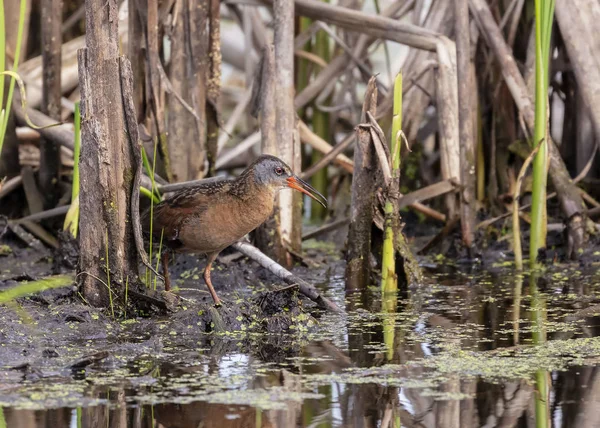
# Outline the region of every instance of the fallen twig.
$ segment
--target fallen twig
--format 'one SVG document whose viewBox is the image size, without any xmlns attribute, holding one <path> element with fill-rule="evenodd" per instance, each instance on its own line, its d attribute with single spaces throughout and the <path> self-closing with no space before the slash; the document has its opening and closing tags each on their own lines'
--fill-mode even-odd
<svg viewBox="0 0 600 428">
<path fill-rule="evenodd" d="M 261 265 L 290 285 L 298 285 L 299 291 L 304 295 L 312 300 L 322 308 L 338 313 L 343 311 L 333 302 L 321 295 L 316 288 L 302 279 L 297 277 L 282 266 L 267 256 L 258 249 L 249 243 L 240 241 L 232 245 L 232 247 Z"/>
<path fill-rule="evenodd" d="M 327 232 L 329 232 L 347 224 L 351 221 L 349 217 L 345 217 L 328 224 L 322 226 L 316 229 L 306 233 L 302 237 L 302 241 L 307 240 L 315 237 Z"/>
<path fill-rule="evenodd" d="M 318 162 L 313 165 L 307 170 L 301 174 L 301 179 L 307 180 L 322 169 L 327 166 L 341 153 L 347 148 L 351 145 L 355 138 L 355 133 L 349 133 L 342 141 L 336 145 L 328 152 Z"/>
<path fill-rule="evenodd" d="M 331 5 L 314 0 L 295 0 L 295 10 L 297 14 L 326 22 L 348 30 L 368 34 L 376 37 L 394 41 L 413 47 L 431 51 L 435 51 L 437 42 L 440 35 L 428 29 L 409 24 L 385 17 L 373 15 L 343 7 Z M 273 0 L 263 0 L 268 4 L 272 4 Z"/>
<path fill-rule="evenodd" d="M 23 181 L 21 175 L 19 175 L 3 182 L 2 188 L 0 190 L 0 199 L 1 199 L 7 195 L 21 186 Z"/>
<path fill-rule="evenodd" d="M 314 133 L 310 129 L 303 121 L 298 121 L 301 140 L 305 143 L 309 145 L 314 149 L 322 153 L 329 153 L 333 148 L 330 144 Z M 335 158 L 334 162 L 348 172 L 352 173 L 354 168 L 352 160 L 342 154 L 338 154 Z"/>
<path fill-rule="evenodd" d="M 459 187 L 454 178 L 449 180 L 446 180 L 430 185 L 407 194 L 401 196 L 399 200 L 399 209 L 409 206 L 413 207 L 416 203 L 425 201 L 457 190 Z"/>
</svg>

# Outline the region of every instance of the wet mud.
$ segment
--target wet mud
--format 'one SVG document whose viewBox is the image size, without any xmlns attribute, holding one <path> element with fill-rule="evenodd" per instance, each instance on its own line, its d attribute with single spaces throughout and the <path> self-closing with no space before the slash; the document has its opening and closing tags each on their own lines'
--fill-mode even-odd
<svg viewBox="0 0 600 428">
<path fill-rule="evenodd" d="M 469 264 L 435 254 L 421 259 L 427 280 L 423 287 L 394 295 L 391 312 L 376 283 L 364 293 L 345 294 L 343 279 L 344 266 L 338 250 L 315 242 L 307 242 L 305 266 L 296 266 L 295 273 L 311 282 L 346 311 L 342 314 L 325 313 L 257 266 L 231 252 L 222 255 L 211 276 L 225 305 L 215 309 L 201 279 L 204 261 L 187 255 L 178 257 L 171 270 L 180 300 L 177 312 L 159 316 L 120 315 L 116 320 L 109 311 L 92 309 L 79 299 L 75 287 L 66 287 L 19 299 L 13 305 L 0 305 L 0 418 L 9 426 L 73 426 L 158 427 L 217 426 L 221 427 L 364 426 L 442 426 L 440 421 L 454 420 L 461 427 L 519 426 L 540 417 L 535 408 L 540 405 L 563 427 L 595 426 L 600 357 L 600 276 L 594 254 L 577 264 L 557 261 L 535 276 L 515 274 L 509 256 Z M 70 271 L 64 262 L 57 263 L 55 253 L 10 241 L 10 250 L 0 256 L 0 290 L 53 273 Z M 543 401 L 538 391 L 540 379 L 547 379 L 553 393 Z"/>
</svg>

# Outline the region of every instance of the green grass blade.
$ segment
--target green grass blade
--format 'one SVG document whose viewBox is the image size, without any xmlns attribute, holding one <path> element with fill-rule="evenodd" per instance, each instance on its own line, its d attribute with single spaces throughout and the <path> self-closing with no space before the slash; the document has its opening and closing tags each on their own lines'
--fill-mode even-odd
<svg viewBox="0 0 600 428">
<path fill-rule="evenodd" d="M 76 101 L 75 105 L 74 118 L 74 162 L 73 179 L 72 196 L 72 200 L 79 196 L 79 163 L 80 155 L 81 133 L 81 124 L 80 103 Z"/>
<path fill-rule="evenodd" d="M 160 201 L 160 199 L 153 193 L 149 190 L 142 186 L 140 186 L 140 193 L 145 196 L 154 201 L 154 203 L 158 204 Z"/>
<path fill-rule="evenodd" d="M 73 238 L 76 238 L 78 233 L 79 211 L 79 170 L 80 148 L 81 138 L 80 131 L 81 127 L 80 106 L 79 102 L 75 103 L 74 122 L 74 161 L 72 185 L 72 202 L 65 218 L 64 226 L 64 230 L 69 230 Z"/>
<path fill-rule="evenodd" d="M 161 234 L 160 238 L 158 251 L 156 265 L 155 270 L 158 272 L 160 260 L 162 256 L 163 244 L 164 229 L 165 228 L 161 229 Z M 157 288 L 157 278 L 158 277 L 154 276 L 154 290 L 158 289 Z"/>
<path fill-rule="evenodd" d="M 0 407 L 0 428 L 5 428 L 7 427 L 6 420 L 4 414 L 3 407 Z"/>
<path fill-rule="evenodd" d="M 52 276 L 35 281 L 23 282 L 7 290 L 0 292 L 0 304 L 5 304 L 18 298 L 37 293 L 47 290 L 69 286 L 74 283 L 74 276 L 66 274 L 68 275 L 58 275 Z"/>
<path fill-rule="evenodd" d="M 6 71 L 6 34 L 5 15 L 4 0 L 0 0 L 0 71 Z M 3 78 L 0 82 L 0 105 L 3 106 L 4 104 L 4 91 L 5 83 Z M 0 140 L 0 154 L 2 148 L 3 136 Z M 0 122 L 0 126 L 4 122 Z"/>
<path fill-rule="evenodd" d="M 5 71 L 6 69 L 6 33 L 5 19 L 4 8 L 4 0 L 0 0 L 0 72 Z M 1 112 L 0 123 L 0 132 L 4 121 L 5 108 L 4 107 L 4 93 L 5 79 L 0 77 L 0 108 Z M 3 132 L 0 136 L 0 156 L 2 153 L 4 139 L 4 135 Z"/>
<path fill-rule="evenodd" d="M 17 71 L 20 58 L 20 54 L 23 34 L 27 3 L 26 0 L 21 0 L 20 5 L 19 20 L 15 50 L 14 60 L 12 69 L 16 72 Z M 15 83 L 15 79 L 13 77 L 10 82 L 6 106 L 7 113 L 4 118 L 0 132 L 0 138 L 2 142 L 0 142 L 0 150 L 5 136 L 11 107 Z M 4 7 L 3 0 L 2 3 L 1 8 L 3 15 Z M 1 71 L 5 71 L 5 67 L 1 67 Z M 1 51 L 0 55 L 4 56 Z M 2 28 L 6 28 L 3 24 Z M 6 43 L 2 43 L 3 47 Z"/>
</svg>

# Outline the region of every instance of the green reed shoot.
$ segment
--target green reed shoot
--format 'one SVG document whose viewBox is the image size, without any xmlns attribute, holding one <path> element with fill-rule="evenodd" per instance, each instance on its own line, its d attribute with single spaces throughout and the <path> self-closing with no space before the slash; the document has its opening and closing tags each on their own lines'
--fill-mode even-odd
<svg viewBox="0 0 600 428">
<path fill-rule="evenodd" d="M 79 190 L 80 186 L 79 173 L 79 164 L 80 154 L 81 136 L 80 132 L 81 128 L 80 103 L 75 103 L 74 122 L 74 161 L 72 185 L 72 190 L 71 205 L 66 215 L 63 230 L 69 230 L 73 238 L 76 238 L 78 233 L 78 225 L 80 212 L 79 207 Z"/>
<path fill-rule="evenodd" d="M 535 36 L 536 58 L 535 68 L 536 76 L 535 111 L 535 126 L 532 147 L 536 145 L 539 140 L 543 142 L 535 158 L 533 166 L 533 178 L 530 243 L 530 264 L 533 268 L 537 260 L 538 251 L 546 246 L 547 219 L 546 208 L 547 167 L 548 161 L 548 144 L 546 132 L 548 117 L 548 96 L 550 44 L 555 2 L 554 0 L 535 0 Z"/>
<path fill-rule="evenodd" d="M 387 348 L 386 355 L 387 360 L 391 361 L 394 356 L 395 328 L 395 316 L 397 305 L 397 291 L 398 287 L 396 270 L 395 225 L 394 217 L 399 214 L 394 212 L 394 204 L 388 196 L 384 206 L 385 221 L 384 226 L 384 240 L 382 252 L 382 277 L 381 281 L 382 293 L 382 312 L 384 312 L 383 327 L 384 342 Z M 400 152 L 402 137 L 401 125 L 402 121 L 402 72 L 396 75 L 394 83 L 394 97 L 391 142 L 391 159 L 392 181 L 398 181 L 400 176 Z"/>
<path fill-rule="evenodd" d="M 9 117 L 13 96 L 15 81 L 14 76 L 10 81 L 8 96 L 4 106 L 4 76 L 0 80 L 0 155 L 1 155 Z M 26 12 L 27 0 L 21 0 L 20 4 L 18 29 L 12 70 L 17 70 L 20 58 L 22 39 Z M 4 0 L 0 0 L 0 72 L 6 71 L 6 30 L 4 8 Z"/>
<path fill-rule="evenodd" d="M 385 218 L 384 231 L 384 237 L 382 261 L 382 293 L 393 293 L 397 291 L 397 277 L 395 269 L 395 241 L 393 216 L 395 215 L 392 201 L 388 198 L 384 207 Z M 402 112 L 402 74 L 401 72 L 396 75 L 394 83 L 394 96 L 392 126 L 391 142 L 392 166 L 392 180 L 399 180 L 400 172 L 400 153 L 402 133 L 401 134 Z"/>
<path fill-rule="evenodd" d="M 156 265 L 155 270 L 158 272 L 160 260 L 162 255 L 162 251 L 163 249 L 162 247 L 163 243 L 164 229 L 161 229 L 161 234 L 159 244 L 159 249 L 158 249 Z M 154 280 L 154 290 L 158 289 L 157 288 L 157 278 L 155 275 Z M 166 273 L 163 274 L 166 275 Z"/>
</svg>

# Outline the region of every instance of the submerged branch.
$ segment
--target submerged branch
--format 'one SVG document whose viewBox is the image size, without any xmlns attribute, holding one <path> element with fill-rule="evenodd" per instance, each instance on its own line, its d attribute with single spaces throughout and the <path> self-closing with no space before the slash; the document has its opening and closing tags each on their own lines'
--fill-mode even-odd
<svg viewBox="0 0 600 428">
<path fill-rule="evenodd" d="M 248 243 L 240 241 L 232 245 L 232 247 L 261 265 L 290 285 L 297 285 L 301 293 L 315 302 L 322 308 L 338 313 L 343 312 L 336 304 L 320 294 L 318 290 L 313 286 L 290 272 L 282 266 L 264 254 L 259 249 Z"/>
</svg>

